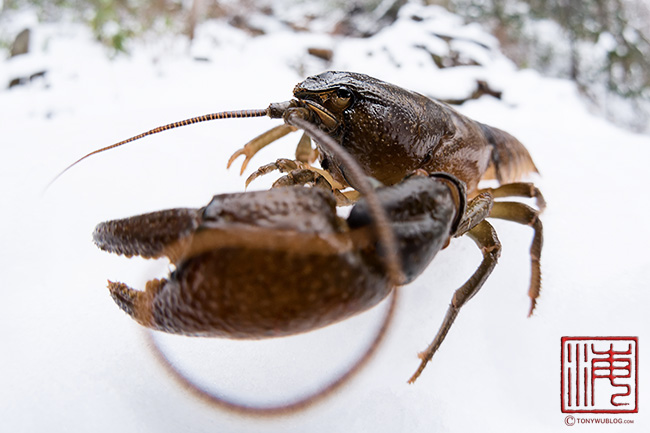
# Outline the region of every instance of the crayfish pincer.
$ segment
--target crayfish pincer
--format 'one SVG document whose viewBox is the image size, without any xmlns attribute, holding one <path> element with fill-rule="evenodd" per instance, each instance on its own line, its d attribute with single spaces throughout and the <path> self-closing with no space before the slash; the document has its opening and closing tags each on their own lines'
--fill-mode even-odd
<svg viewBox="0 0 650 433">
<path fill-rule="evenodd" d="M 356 203 L 347 219 L 337 216 L 333 193 L 321 189 L 294 186 L 264 191 L 217 195 L 202 209 L 171 209 L 98 224 L 94 234 L 95 243 L 103 250 L 119 254 L 169 258 L 176 268 L 169 278 L 149 281 L 144 291 L 134 290 L 122 283 L 109 283 L 109 289 L 117 304 L 142 325 L 161 331 L 186 335 L 253 339 L 289 335 L 316 329 L 344 319 L 374 306 L 390 293 L 392 286 L 381 262 L 377 238 L 371 229 L 372 216 L 364 199 Z M 418 276 L 455 231 L 454 223 L 462 210 L 455 201 L 454 189 L 461 186 L 449 180 L 426 176 L 411 176 L 398 185 L 377 189 L 377 196 L 388 217 L 396 238 L 401 268 L 407 284 Z"/>
<path fill-rule="evenodd" d="M 314 394 L 292 403 L 259 409 L 204 392 L 165 361 L 168 370 L 198 395 L 222 406 L 247 412 L 279 413 L 309 405 L 341 385 L 369 359 L 384 334 L 394 308 L 396 287 L 413 281 L 452 239 L 467 234 L 477 245 L 484 256 L 476 271 L 454 294 L 443 322 L 430 345 L 420 355 L 420 366 L 408 382 L 414 382 L 441 345 L 463 305 L 480 290 L 497 263 L 502 246 L 488 218 L 499 218 L 531 226 L 534 232 L 531 248 L 530 314 L 534 311 L 541 283 L 542 224 L 538 216 L 546 206 L 542 195 L 532 183 L 521 182 L 522 176 L 538 171 L 525 147 L 509 133 L 467 118 L 446 104 L 365 75 L 349 72 L 327 72 L 306 79 L 296 86 L 290 101 L 270 104 L 266 109 L 228 111 L 200 116 L 158 127 L 84 156 L 72 165 L 92 155 L 168 129 L 215 119 L 267 116 L 284 122 L 257 137 L 232 154 L 228 166 L 243 154 L 242 172 L 258 150 L 295 130 L 304 130 L 293 159 L 280 159 L 257 168 L 246 182 L 278 169 L 283 174 L 268 191 L 216 195 L 205 208 L 166 210 L 99 224 L 94 232 L 95 243 L 104 250 L 128 256 L 167 257 L 176 268 L 168 277 L 150 281 L 144 290 L 134 290 L 123 283 L 109 282 L 109 290 L 117 304 L 140 324 L 153 329 L 183 335 L 253 339 L 291 335 L 323 327 L 369 309 L 393 292 L 392 302 L 383 325 L 364 355 L 344 374 Z M 502 201 L 512 196 L 536 199 L 536 208 L 517 201 Z M 346 219 L 337 214 L 336 205 L 353 205 Z M 479 181 L 494 179 L 499 186 L 481 189 Z"/>
</svg>

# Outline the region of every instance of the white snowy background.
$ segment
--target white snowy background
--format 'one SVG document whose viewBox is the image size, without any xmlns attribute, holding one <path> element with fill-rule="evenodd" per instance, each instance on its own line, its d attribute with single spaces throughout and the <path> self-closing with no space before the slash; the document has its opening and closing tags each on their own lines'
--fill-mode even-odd
<svg viewBox="0 0 650 433">
<path fill-rule="evenodd" d="M 270 32 L 255 39 L 218 21 L 201 25 L 191 49 L 183 38 L 162 38 L 138 43 L 129 55 L 110 60 L 85 28 L 69 24 L 38 25 L 29 13 L 12 23 L 17 33 L 23 26 L 33 26 L 32 53 L 0 62 L 0 84 L 17 75 L 47 70 L 46 76 L 23 86 L 0 90 L 0 198 L 2 205 L 0 228 L 1 297 L 0 312 L 0 432 L 72 431 L 115 432 L 444 432 L 565 431 L 564 416 L 560 410 L 560 337 L 565 336 L 638 336 L 640 349 L 640 413 L 613 417 L 634 421 L 633 425 L 573 426 L 580 431 L 650 432 L 649 398 L 650 284 L 648 173 L 650 138 L 622 130 L 589 113 L 572 82 L 544 78 L 530 70 L 518 70 L 500 53 L 495 39 L 443 10 L 409 5 L 394 24 L 367 40 L 344 39 L 316 33 L 296 33 L 267 17 L 258 23 Z M 387 339 L 369 366 L 337 394 L 314 408 L 286 417 L 262 419 L 230 414 L 199 402 L 169 379 L 149 351 L 139 327 L 112 302 L 105 285 L 108 278 L 142 288 L 147 279 L 165 274 L 168 264 L 113 256 L 97 250 L 90 237 L 97 222 L 165 208 L 205 205 L 214 194 L 244 190 L 244 181 L 237 169 L 225 170 L 227 158 L 250 138 L 278 123 L 267 119 L 218 121 L 170 131 L 88 159 L 69 171 L 44 192 L 47 183 L 71 162 L 90 151 L 163 124 L 201 114 L 231 109 L 258 108 L 289 99 L 296 82 L 328 68 L 362 72 L 435 97 L 465 97 L 482 78 L 504 93 L 501 100 L 486 96 L 458 108 L 468 116 L 511 132 L 527 146 L 542 174 L 531 178 L 545 194 L 542 294 L 534 316 L 527 319 L 530 228 L 494 221 L 504 248 L 499 265 L 481 291 L 463 310 L 442 347 L 415 385 L 405 383 L 418 365 L 417 355 L 433 338 L 454 290 L 473 272 L 481 256 L 470 239 L 458 239 L 442 252 L 418 280 L 401 289 L 397 314 Z M 251 402 L 268 403 L 291 399 L 330 380 L 360 354 L 380 321 L 385 304 L 349 321 L 301 336 L 257 342 L 160 337 L 171 358 L 204 387 Z M 449 46 L 431 33 L 458 37 L 453 48 L 483 65 L 437 70 L 427 51 L 444 54 Z M 299 135 L 294 134 L 257 154 L 247 172 L 278 157 L 291 156 Z M 308 55 L 308 47 L 331 48 L 335 54 L 332 65 Z M 252 183 L 251 190 L 268 188 L 271 178 Z"/>
</svg>

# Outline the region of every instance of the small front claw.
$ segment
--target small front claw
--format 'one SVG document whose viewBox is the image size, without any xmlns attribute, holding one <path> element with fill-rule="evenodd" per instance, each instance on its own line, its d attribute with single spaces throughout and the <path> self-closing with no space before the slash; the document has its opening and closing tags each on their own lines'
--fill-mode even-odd
<svg viewBox="0 0 650 433">
<path fill-rule="evenodd" d="M 229 169 L 233 162 L 241 155 L 246 155 L 241 167 L 240 175 L 242 175 L 249 162 L 252 157 L 258 150 L 251 152 L 247 152 L 248 149 L 245 146 L 244 148 L 237 150 L 230 158 L 227 164 L 227 169 Z"/>
<path fill-rule="evenodd" d="M 240 172 L 240 176 L 243 173 L 251 159 L 256 153 L 269 144 L 277 140 L 291 132 L 295 131 L 298 128 L 284 124 L 275 127 L 256 137 L 244 145 L 242 149 L 237 150 L 230 158 L 227 164 L 228 169 L 236 159 L 241 155 L 245 156 Z"/>
<path fill-rule="evenodd" d="M 257 178 L 277 170 L 283 173 L 289 173 L 292 171 L 305 168 L 301 162 L 288 159 L 284 158 L 280 158 L 274 162 L 264 165 L 260 167 L 248 177 L 245 183 L 245 187 L 248 187 L 251 182 Z"/>
<path fill-rule="evenodd" d="M 341 191 L 344 187 L 333 179 L 327 171 L 309 165 L 300 161 L 281 158 L 273 162 L 260 167 L 247 178 L 245 185 L 247 187 L 254 180 L 259 177 L 277 170 L 278 171 L 286 174 L 275 181 L 272 186 L 277 187 L 299 185 L 309 185 L 331 191 L 334 195 L 337 202 L 337 206 L 345 206 L 354 204 L 360 197 L 359 193 L 355 190 L 343 192 Z"/>
</svg>

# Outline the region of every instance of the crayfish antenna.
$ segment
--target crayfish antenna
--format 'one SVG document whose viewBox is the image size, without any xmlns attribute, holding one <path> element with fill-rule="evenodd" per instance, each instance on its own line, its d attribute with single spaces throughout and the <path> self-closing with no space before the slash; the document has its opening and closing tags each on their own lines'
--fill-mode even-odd
<svg viewBox="0 0 650 433">
<path fill-rule="evenodd" d="M 154 128 L 148 131 L 119 142 L 93 151 L 80 158 L 71 164 L 54 177 L 47 185 L 44 190 L 45 191 L 68 170 L 82 161 L 91 156 L 123 145 L 157 133 L 184 126 L 203 122 L 221 119 L 262 117 L 270 115 L 269 107 L 265 109 L 256 109 L 228 111 L 213 113 L 199 116 L 172 123 Z"/>
</svg>

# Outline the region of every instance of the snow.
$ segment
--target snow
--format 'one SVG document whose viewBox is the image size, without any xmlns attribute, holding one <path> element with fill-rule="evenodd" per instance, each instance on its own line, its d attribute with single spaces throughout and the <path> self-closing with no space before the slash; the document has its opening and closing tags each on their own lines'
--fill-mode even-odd
<svg viewBox="0 0 650 433">
<path fill-rule="evenodd" d="M 34 26 L 38 41 L 32 54 L 2 61 L 0 83 L 6 83 L 16 73 L 46 69 L 48 74 L 27 85 L 0 90 L 1 192 L 3 207 L 0 235 L 3 296 L 1 308 L 0 430 L 14 432 L 51 431 L 137 432 L 356 431 L 390 432 L 477 431 L 558 431 L 566 429 L 560 407 L 560 337 L 565 336 L 639 336 L 641 372 L 648 365 L 644 345 L 650 335 L 647 317 L 650 230 L 646 222 L 650 209 L 645 190 L 650 139 L 620 129 L 587 112 L 571 82 L 545 78 L 530 70 L 518 70 L 499 53 L 494 38 L 440 9 L 409 6 L 396 23 L 368 40 L 343 39 L 322 34 L 296 33 L 279 25 L 274 33 L 254 38 L 217 21 L 201 25 L 192 49 L 182 38 L 151 40 L 133 47 L 132 54 L 110 60 L 85 29 L 68 23 Z M 513 133 L 527 146 L 542 174 L 531 178 L 543 192 L 549 205 L 543 216 L 545 234 L 542 295 L 533 318 L 527 318 L 530 228 L 495 220 L 503 248 L 500 262 L 481 292 L 464 308 L 441 349 L 414 386 L 405 383 L 419 363 L 416 355 L 434 337 L 453 292 L 479 264 L 480 254 L 469 239 L 456 239 L 415 282 L 399 290 L 398 311 L 386 342 L 369 366 L 340 392 L 316 407 L 291 416 L 271 419 L 247 418 L 208 407 L 177 386 L 154 361 L 138 326 L 116 307 L 106 291 L 106 278 L 124 281 L 135 287 L 168 271 L 166 262 L 119 258 L 99 251 L 89 237 L 97 222 L 165 208 L 205 205 L 213 194 L 244 190 L 237 168 L 224 170 L 228 157 L 250 138 L 278 123 L 265 118 L 219 121 L 174 130 L 92 157 L 70 170 L 44 192 L 45 185 L 62 169 L 87 152 L 160 125 L 209 112 L 260 107 L 290 98 L 292 87 L 304 77 L 328 68 L 360 71 L 435 97 L 462 97 L 481 78 L 504 93 L 501 101 L 487 96 L 459 107 L 464 114 Z M 260 403 L 290 399 L 331 379 L 362 352 L 386 309 L 384 305 L 349 321 L 301 336 L 258 342 L 158 337 L 174 361 L 206 387 L 233 397 Z M 450 49 L 436 35 L 452 31 L 456 37 L 475 42 L 465 53 L 482 64 L 437 70 L 417 41 L 435 53 Z M 291 135 L 256 155 L 247 172 L 280 156 L 290 156 L 299 137 Z M 610 425 L 606 431 L 649 431 L 650 415 L 642 409 L 639 414 L 619 416 L 634 421 L 633 425 Z M 336 55 L 331 65 L 305 54 L 309 46 L 332 48 Z M 639 385 L 642 408 L 650 381 L 642 372 Z M 257 180 L 250 189 L 267 189 L 272 179 Z M 417 12 L 424 21 L 409 19 Z"/>
</svg>

